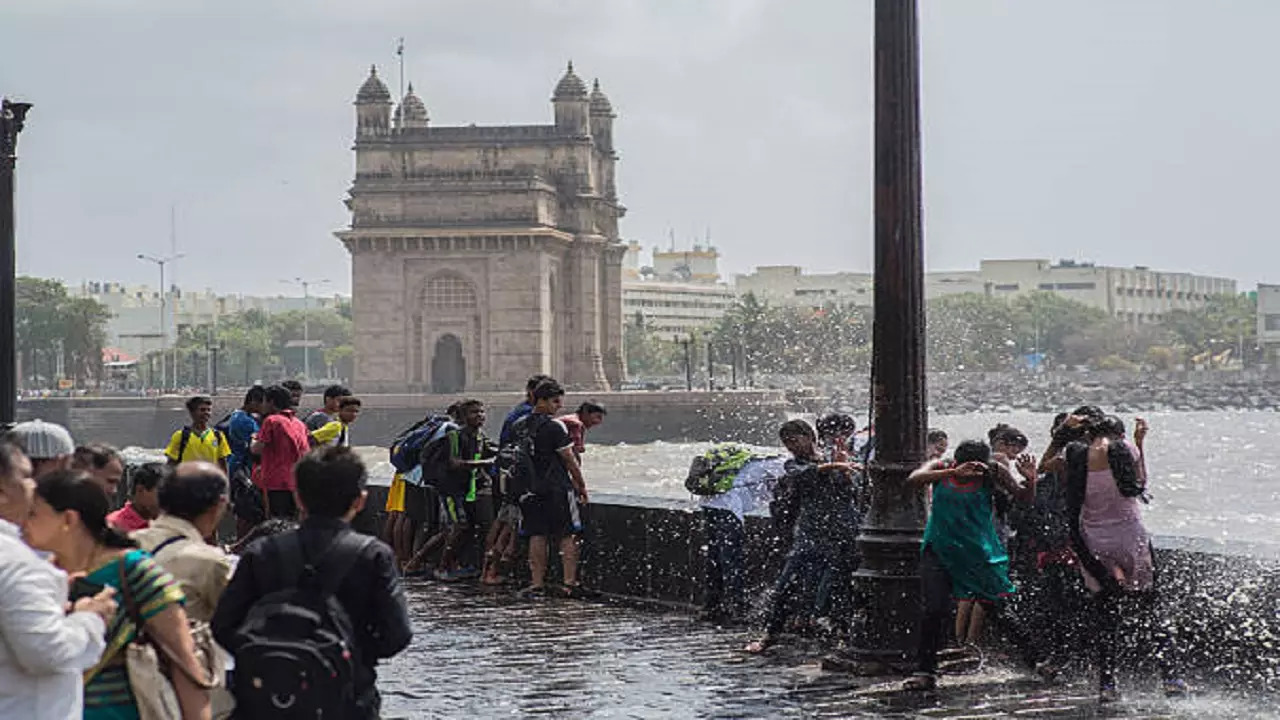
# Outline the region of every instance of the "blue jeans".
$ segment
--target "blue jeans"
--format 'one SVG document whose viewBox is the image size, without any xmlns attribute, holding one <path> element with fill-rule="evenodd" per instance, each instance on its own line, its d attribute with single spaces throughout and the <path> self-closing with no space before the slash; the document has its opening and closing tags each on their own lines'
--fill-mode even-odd
<svg viewBox="0 0 1280 720">
<path fill-rule="evenodd" d="M 789 607 L 796 605 L 804 606 L 802 601 L 809 591 L 815 591 L 816 599 L 821 596 L 823 582 L 831 562 L 829 553 L 806 543 L 797 543 L 787 557 L 784 566 L 775 583 L 774 590 L 766 616 L 766 632 L 771 635 L 779 633 L 785 624 Z"/>
<path fill-rule="evenodd" d="M 733 512 L 712 508 L 702 509 L 707 549 L 705 567 L 704 600 L 703 607 L 710 612 L 718 612 L 734 617 L 745 615 L 746 605 L 744 582 L 745 568 L 744 552 L 745 532 L 743 522 Z"/>
</svg>

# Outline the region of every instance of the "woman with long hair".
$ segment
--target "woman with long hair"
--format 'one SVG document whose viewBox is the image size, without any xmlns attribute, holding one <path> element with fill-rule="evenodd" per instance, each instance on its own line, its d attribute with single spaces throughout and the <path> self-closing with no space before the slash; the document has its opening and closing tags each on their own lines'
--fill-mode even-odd
<svg viewBox="0 0 1280 720">
<path fill-rule="evenodd" d="M 1066 447 L 1067 511 L 1073 547 L 1095 606 L 1096 629 L 1095 638 L 1101 703 L 1120 699 L 1115 676 L 1115 658 L 1123 616 L 1138 611 L 1153 623 L 1159 622 L 1155 610 L 1155 566 L 1149 536 L 1143 523 L 1140 500 L 1146 491 L 1146 471 L 1137 446 L 1125 439 L 1124 423 L 1113 415 L 1088 423 L 1086 439 L 1072 443 Z M 1186 694 L 1186 684 L 1176 676 L 1169 648 L 1161 646 L 1156 654 L 1168 695 Z M 1156 642 L 1166 645 L 1167 634 L 1155 627 Z"/>
<path fill-rule="evenodd" d="M 200 720 L 210 718 L 209 694 L 193 679 L 206 674 L 197 658 L 183 605 L 184 597 L 177 582 L 131 540 L 106 522 L 109 506 L 105 491 L 84 471 L 67 470 L 50 473 L 37 482 L 30 516 L 23 532 L 28 544 L 37 549 L 53 553 L 60 567 L 72 575 L 84 573 L 83 582 L 98 587 L 113 587 L 119 602 L 117 611 L 107 626 L 107 645 L 99 662 L 85 673 L 85 720 L 135 720 L 139 716 L 126 665 L 126 649 L 138 634 L 129 606 L 131 602 L 162 657 L 168 657 L 171 680 L 181 708 L 183 720 Z"/>
</svg>

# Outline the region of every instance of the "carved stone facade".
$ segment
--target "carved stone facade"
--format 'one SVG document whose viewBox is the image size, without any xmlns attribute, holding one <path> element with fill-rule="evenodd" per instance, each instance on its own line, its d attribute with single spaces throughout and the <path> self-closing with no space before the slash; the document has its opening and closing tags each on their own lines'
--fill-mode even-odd
<svg viewBox="0 0 1280 720">
<path fill-rule="evenodd" d="M 392 97 L 373 69 L 356 97 L 356 177 L 346 204 L 353 214 L 350 228 L 336 233 L 352 255 L 356 387 L 365 392 L 412 391 L 447 393 L 521 388 L 531 373 L 549 373 L 571 388 L 604 391 L 626 379 L 622 346 L 622 265 L 626 247 L 619 238 L 618 221 L 625 212 L 617 198 L 612 130 L 614 112 L 597 83 L 591 93 L 570 65 L 552 97 L 555 121 L 552 125 L 439 127 L 430 125 L 425 106 L 411 87 L 393 116 Z"/>
</svg>

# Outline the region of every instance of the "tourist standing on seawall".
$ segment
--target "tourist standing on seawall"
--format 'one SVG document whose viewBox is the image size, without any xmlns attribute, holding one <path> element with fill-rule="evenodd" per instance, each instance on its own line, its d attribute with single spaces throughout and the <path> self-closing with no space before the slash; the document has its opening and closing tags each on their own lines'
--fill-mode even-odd
<svg viewBox="0 0 1280 720">
<path fill-rule="evenodd" d="M 310 431 L 310 438 L 312 447 L 325 446 L 349 447 L 351 445 L 350 428 L 357 420 L 361 412 L 362 402 L 359 398 L 347 395 L 338 400 L 339 407 L 330 420 L 317 428 Z"/>
<path fill-rule="evenodd" d="M 146 528 L 159 513 L 158 487 L 161 482 L 172 473 L 171 465 L 163 463 L 146 463 L 136 469 L 131 475 L 131 499 L 121 508 L 107 515 L 108 523 L 122 532 L 128 533 Z"/>
<path fill-rule="evenodd" d="M 265 508 L 261 493 L 252 482 L 252 473 L 255 459 L 250 449 L 253 438 L 260 430 L 260 420 L 266 395 L 265 388 L 257 384 L 247 391 L 242 407 L 232 412 L 227 420 L 226 435 L 231 452 L 227 460 L 227 470 L 230 486 L 230 496 L 236 520 L 236 538 L 242 538 L 256 525 L 265 519 Z"/>
<path fill-rule="evenodd" d="M 565 426 L 573 443 L 573 451 L 580 464 L 585 450 L 585 436 L 589 430 L 603 423 L 607 413 L 606 409 L 601 405 L 591 401 L 587 401 L 581 404 L 575 412 L 558 418 Z"/>
<path fill-rule="evenodd" d="M 333 421 L 341 408 L 342 399 L 352 395 L 350 390 L 344 386 L 335 384 L 327 387 L 323 394 L 323 407 L 306 415 L 304 422 L 309 432 L 314 433 Z M 324 443 L 313 438 L 313 447 Z"/>
<path fill-rule="evenodd" d="M 1112 415 L 1087 426 L 1087 441 L 1076 441 L 1066 447 L 1067 501 L 1073 548 L 1080 562 L 1085 582 L 1094 599 L 1096 661 L 1099 669 L 1099 700 L 1112 703 L 1120 697 L 1115 675 L 1116 657 L 1122 615 L 1140 612 L 1155 625 L 1154 634 L 1158 647 L 1153 654 L 1158 660 L 1167 695 L 1186 694 L 1186 683 L 1179 679 L 1166 632 L 1160 627 L 1156 604 L 1154 559 L 1149 537 L 1142 520 L 1140 498 L 1146 490 L 1145 471 L 1136 446 L 1124 439 L 1125 425 Z"/>
<path fill-rule="evenodd" d="M 932 509 L 924 533 L 919 564 L 923 608 L 919 637 L 916 673 L 906 682 L 905 689 L 926 690 L 936 687 L 937 655 L 946 639 L 953 598 L 957 601 L 956 638 L 976 653 L 986 614 L 992 612 L 996 621 L 1011 635 L 1019 635 L 1003 611 L 1003 600 L 1016 590 L 1008 575 L 1008 557 L 998 535 L 994 519 L 994 493 L 1001 492 L 1016 496 L 1028 496 L 1004 464 L 992 462 L 990 448 L 981 441 L 968 440 L 957 445 L 953 460 L 930 460 L 910 475 L 908 482 L 918 487 L 932 486 Z"/>
<path fill-rule="evenodd" d="M 183 604 L 184 596 L 176 581 L 134 542 L 106 523 L 107 496 L 83 471 L 66 470 L 47 475 L 38 480 L 33 509 L 23 532 L 30 546 L 54 553 L 61 568 L 71 573 L 85 573 L 84 582 L 97 587 L 114 587 L 119 606 L 107 629 L 107 646 L 101 658 L 85 675 L 85 719 L 94 720 L 136 717 L 136 703 L 125 663 L 127 646 L 138 636 L 134 617 L 145 622 L 145 632 L 166 648 L 172 670 L 170 676 L 184 720 L 209 719 L 209 693 L 193 680 L 208 674 L 196 656 Z"/>
<path fill-rule="evenodd" d="M 532 454 L 528 476 L 520 481 L 522 520 L 521 533 L 529 539 L 529 563 L 532 584 L 521 593 L 528 598 L 544 595 L 549 541 L 554 538 L 558 541 L 563 570 L 563 595 L 575 598 L 583 594 L 577 575 L 579 554 L 578 537 L 584 530 L 580 507 L 588 502 L 587 489 L 566 426 L 553 417 L 562 407 L 564 390 L 555 380 L 546 380 L 538 385 L 533 392 L 535 404 L 532 412 L 519 422 L 513 433 L 518 438 L 530 438 Z"/>
<path fill-rule="evenodd" d="M 79 720 L 83 712 L 83 683 L 81 674 L 96 663 L 105 646 L 105 624 L 117 611 L 112 589 L 106 588 L 95 594 L 75 597 L 70 614 L 63 609 L 68 599 L 68 577 L 29 548 L 20 538 L 20 526 L 29 517 L 33 490 L 30 462 L 15 443 L 0 439 L 0 717 L 58 720 Z"/>
<path fill-rule="evenodd" d="M 225 470 L 227 458 L 232 453 L 227 440 L 221 431 L 211 426 L 213 405 L 212 399 L 206 396 L 193 396 L 186 401 L 186 408 L 190 417 L 190 423 L 172 434 L 165 453 L 169 463 L 175 465 L 181 462 L 194 461 L 205 461 L 217 464 Z"/>
<path fill-rule="evenodd" d="M 773 497 L 773 485 L 785 472 L 786 458 L 755 455 L 749 448 L 734 444 L 721 444 L 693 459 L 685 484 L 687 489 L 699 496 L 706 550 L 703 607 L 700 619 L 717 623 L 736 624 L 746 620 L 748 606 L 745 590 L 745 514 L 768 505 Z"/>
<path fill-rule="evenodd" d="M 297 518 L 298 513 L 294 497 L 295 483 L 293 473 L 294 466 L 309 450 L 309 435 L 304 424 L 294 415 L 291 393 L 285 387 L 277 385 L 267 388 L 263 406 L 264 416 L 259 433 L 253 440 L 250 447 L 251 452 L 260 458 L 255 470 L 254 481 L 263 494 L 267 517 Z"/>
<path fill-rule="evenodd" d="M 792 547 L 777 580 L 766 613 L 766 623 L 763 635 L 746 646 L 747 652 L 759 653 L 771 646 L 784 626 L 787 608 L 804 588 L 816 588 L 811 608 L 818 619 L 830 613 L 831 587 L 822 581 L 831 579 L 827 571 L 836 563 L 843 563 L 856 556 L 855 540 L 858 532 L 857 512 L 854 500 L 854 489 L 848 474 L 857 468 L 849 462 L 827 462 L 820 456 L 815 430 L 804 420 L 789 420 L 779 428 L 779 437 L 792 456 L 785 464 L 785 476 L 779 481 L 775 508 L 787 507 L 786 513 L 795 517 Z"/>
<path fill-rule="evenodd" d="M 521 403 L 512 408 L 507 415 L 500 430 L 499 441 L 499 447 L 507 447 L 514 439 L 511 434 L 512 429 L 515 423 L 532 412 L 535 402 L 533 392 L 540 383 L 553 379 L 550 375 L 536 374 L 527 379 L 525 398 Z"/>
</svg>

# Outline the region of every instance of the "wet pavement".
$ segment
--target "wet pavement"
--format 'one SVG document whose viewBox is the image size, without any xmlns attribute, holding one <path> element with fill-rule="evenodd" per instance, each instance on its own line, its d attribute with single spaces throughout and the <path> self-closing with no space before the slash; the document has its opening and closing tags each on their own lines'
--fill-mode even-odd
<svg viewBox="0 0 1280 720">
<path fill-rule="evenodd" d="M 1006 718 L 1280 718 L 1280 705 L 1269 696 L 1246 696 L 1214 691 L 1176 701 L 1156 695 L 1154 685 L 1129 691 L 1124 702 L 1099 708 L 1087 681 L 1049 687 L 1011 670 L 996 668 L 978 674 L 946 676 L 938 693 L 929 695 L 899 692 L 900 679 L 871 680 L 822 671 L 814 649 L 784 644 L 763 658 L 740 652 L 749 638 L 745 630 L 716 628 L 678 612 L 649 610 L 608 603 L 564 600 L 519 601 L 509 590 L 491 592 L 472 586 L 409 581 L 409 603 L 416 634 L 410 649 L 379 669 L 385 718 L 482 718 L 540 716 L 571 718 Z"/>
</svg>

